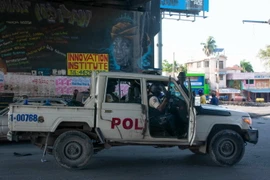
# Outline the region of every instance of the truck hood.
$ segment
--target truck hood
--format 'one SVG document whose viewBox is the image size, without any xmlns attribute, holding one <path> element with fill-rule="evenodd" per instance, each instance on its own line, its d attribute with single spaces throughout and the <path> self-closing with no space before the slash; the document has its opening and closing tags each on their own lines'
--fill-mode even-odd
<svg viewBox="0 0 270 180">
<path fill-rule="evenodd" d="M 207 115 L 224 116 L 233 116 L 237 115 L 242 116 L 248 116 L 250 115 L 246 112 L 239 110 L 234 110 L 230 109 L 220 106 L 204 104 L 199 108 L 198 107 L 198 111 L 199 115 Z"/>
</svg>

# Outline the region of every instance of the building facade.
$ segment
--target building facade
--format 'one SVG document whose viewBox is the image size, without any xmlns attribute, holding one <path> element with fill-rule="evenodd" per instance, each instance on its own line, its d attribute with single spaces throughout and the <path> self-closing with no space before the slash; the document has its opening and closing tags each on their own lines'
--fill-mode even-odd
<svg viewBox="0 0 270 180">
<path fill-rule="evenodd" d="M 270 73 L 228 73 L 227 76 L 228 83 L 232 84 L 233 81 L 235 85 L 236 84 L 238 84 L 235 82 L 240 82 L 240 87 L 243 92 L 243 93 L 247 98 L 248 100 L 252 101 L 256 101 L 256 99 L 261 98 L 266 102 L 270 102 Z"/>
<path fill-rule="evenodd" d="M 187 65 L 187 69 L 188 73 L 203 73 L 205 74 L 205 78 L 209 85 L 211 90 L 214 91 L 219 91 L 219 89 L 222 89 L 227 87 L 226 84 L 226 65 L 227 57 L 224 55 L 217 55 L 219 56 L 211 57 L 206 59 L 200 60 L 190 61 L 186 63 Z"/>
</svg>

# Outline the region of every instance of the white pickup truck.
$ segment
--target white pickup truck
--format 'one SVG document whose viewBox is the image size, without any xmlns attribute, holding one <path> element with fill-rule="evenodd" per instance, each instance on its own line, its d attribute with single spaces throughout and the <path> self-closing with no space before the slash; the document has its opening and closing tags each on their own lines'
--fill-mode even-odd
<svg viewBox="0 0 270 180">
<path fill-rule="evenodd" d="M 144 74 L 120 73 L 109 72 L 107 73 L 92 74 L 91 85 L 91 93 L 89 98 L 85 102 L 83 107 L 44 106 L 11 104 L 8 116 L 8 126 L 10 130 L 7 136 L 10 141 L 17 141 L 25 136 L 31 139 L 34 144 L 42 148 L 46 152 L 53 154 L 57 163 L 65 168 L 80 169 L 86 167 L 89 163 L 93 155 L 99 151 L 115 146 L 124 145 L 146 145 L 158 147 L 168 147 L 177 146 L 181 149 L 188 149 L 197 154 L 209 154 L 216 163 L 223 166 L 230 166 L 235 164 L 241 160 L 244 154 L 246 141 L 255 144 L 258 142 L 258 130 L 251 127 L 252 121 L 248 113 L 228 109 L 217 106 L 207 105 L 200 105 L 191 94 L 191 91 L 175 80 L 164 76 Z M 149 106 L 149 93 L 153 84 L 159 84 L 169 100 L 164 111 L 159 111 Z"/>
</svg>

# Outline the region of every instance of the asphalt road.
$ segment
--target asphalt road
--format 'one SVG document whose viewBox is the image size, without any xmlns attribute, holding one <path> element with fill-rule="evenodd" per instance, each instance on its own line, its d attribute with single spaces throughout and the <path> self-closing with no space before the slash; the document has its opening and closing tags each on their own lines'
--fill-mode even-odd
<svg viewBox="0 0 270 180">
<path fill-rule="evenodd" d="M 115 147 L 101 152 L 93 157 L 92 163 L 87 170 L 70 171 L 58 166 L 55 162 L 53 157 L 49 155 L 47 157 L 48 162 L 42 163 L 40 162 L 42 151 L 33 145 L 26 143 L 18 143 L 0 142 L 0 180 L 15 180 L 19 179 L 26 180 L 51 180 L 55 179 L 60 180 L 78 179 L 97 180 L 138 180 L 142 179 L 149 180 L 177 180 L 181 179 L 196 180 L 242 180 L 268 180 L 270 176 L 270 155 L 269 151 L 270 147 L 270 116 L 253 120 L 253 126 L 259 129 L 260 133 L 259 143 L 256 146 L 248 144 L 246 148 L 246 153 L 240 163 L 232 167 L 219 167 L 212 163 L 211 159 L 207 156 L 195 155 L 187 150 L 180 150 L 177 148 L 158 148 L 138 146 Z M 30 153 L 33 155 L 20 157 L 14 156 L 13 152 L 22 153 Z"/>
</svg>

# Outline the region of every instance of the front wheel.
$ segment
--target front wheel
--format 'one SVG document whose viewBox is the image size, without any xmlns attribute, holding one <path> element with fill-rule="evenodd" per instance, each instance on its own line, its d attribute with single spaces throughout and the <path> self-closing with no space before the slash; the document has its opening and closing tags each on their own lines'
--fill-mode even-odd
<svg viewBox="0 0 270 180">
<path fill-rule="evenodd" d="M 85 134 L 81 132 L 77 131 L 67 131 L 60 135 L 56 140 L 54 144 L 53 150 L 53 154 L 57 163 L 61 166 L 68 169 L 81 169 L 86 167 L 89 163 L 93 154 L 93 145 L 89 137 Z"/>
<path fill-rule="evenodd" d="M 236 132 L 232 130 L 222 130 L 213 136 L 209 144 L 209 154 L 213 161 L 219 165 L 224 166 L 231 166 L 239 162 L 242 158 L 245 152 L 245 144 L 242 137 Z"/>
</svg>

